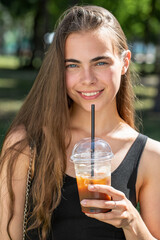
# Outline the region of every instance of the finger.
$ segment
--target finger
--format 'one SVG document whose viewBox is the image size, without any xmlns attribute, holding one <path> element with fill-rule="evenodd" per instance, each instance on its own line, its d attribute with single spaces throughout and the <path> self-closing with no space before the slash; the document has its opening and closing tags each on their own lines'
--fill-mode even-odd
<svg viewBox="0 0 160 240">
<path fill-rule="evenodd" d="M 108 221 L 113 219 L 113 213 L 112 212 L 109 212 L 105 213 L 100 213 L 92 214 L 94 213 L 88 214 L 90 213 L 85 213 L 86 216 L 97 219 L 101 221 Z"/>
<path fill-rule="evenodd" d="M 112 197 L 112 199 L 117 200 L 123 199 L 125 198 L 125 194 L 122 192 L 108 185 L 100 185 L 97 184 L 93 185 L 88 185 L 88 187 L 89 191 L 100 192 L 100 193 L 104 193 Z"/>
<path fill-rule="evenodd" d="M 111 201 L 99 200 L 85 199 L 81 201 L 81 205 L 85 207 L 94 207 L 106 209 L 119 210 L 121 210 L 125 208 L 121 202 L 119 201 Z"/>
</svg>

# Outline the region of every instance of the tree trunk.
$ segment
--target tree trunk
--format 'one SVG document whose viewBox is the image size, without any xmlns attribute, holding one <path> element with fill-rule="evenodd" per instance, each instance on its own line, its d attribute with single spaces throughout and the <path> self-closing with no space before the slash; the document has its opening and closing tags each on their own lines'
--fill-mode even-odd
<svg viewBox="0 0 160 240">
<path fill-rule="evenodd" d="M 39 0 L 37 8 L 37 11 L 35 15 L 34 22 L 33 34 L 32 43 L 32 57 L 29 65 L 32 67 L 39 67 L 41 64 L 42 59 L 43 59 L 45 47 L 44 40 L 44 34 L 48 31 L 49 27 L 49 15 L 47 7 L 48 0 Z"/>
</svg>

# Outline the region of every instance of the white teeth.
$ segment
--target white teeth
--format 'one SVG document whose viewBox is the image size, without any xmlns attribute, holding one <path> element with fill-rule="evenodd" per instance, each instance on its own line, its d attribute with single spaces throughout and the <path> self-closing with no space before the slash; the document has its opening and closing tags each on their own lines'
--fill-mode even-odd
<svg viewBox="0 0 160 240">
<path fill-rule="evenodd" d="M 82 95 L 87 96 L 93 96 L 99 93 L 99 91 L 95 92 L 86 93 L 82 92 Z"/>
</svg>

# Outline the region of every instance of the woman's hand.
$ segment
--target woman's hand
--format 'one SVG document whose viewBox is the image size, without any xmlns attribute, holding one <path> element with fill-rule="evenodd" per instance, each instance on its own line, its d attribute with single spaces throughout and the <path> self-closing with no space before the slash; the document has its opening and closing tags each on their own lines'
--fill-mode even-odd
<svg viewBox="0 0 160 240">
<path fill-rule="evenodd" d="M 130 224 L 131 224 L 140 217 L 138 212 L 129 200 L 128 200 L 123 192 L 117 190 L 110 186 L 104 185 L 89 185 L 88 188 L 91 191 L 102 193 L 106 193 L 107 195 L 111 196 L 112 200 L 111 201 L 101 200 L 95 200 L 85 199 L 81 201 L 81 204 L 86 207 L 96 207 L 101 208 L 112 209 L 112 211 L 104 213 L 90 214 L 86 213 L 87 216 L 97 219 L 103 222 L 111 224 L 116 227 L 119 228 L 130 228 Z"/>
</svg>

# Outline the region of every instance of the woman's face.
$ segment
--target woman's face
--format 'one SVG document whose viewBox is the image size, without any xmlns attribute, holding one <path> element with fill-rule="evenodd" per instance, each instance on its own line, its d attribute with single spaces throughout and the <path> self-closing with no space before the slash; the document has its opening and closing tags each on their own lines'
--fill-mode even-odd
<svg viewBox="0 0 160 240">
<path fill-rule="evenodd" d="M 70 34 L 66 40 L 65 51 L 66 78 L 67 92 L 70 98 L 73 100 L 74 104 L 73 106 L 78 108 L 80 107 L 90 112 L 91 104 L 95 104 L 96 111 L 99 111 L 103 108 L 109 107 L 116 108 L 116 95 L 118 91 L 120 86 L 121 76 L 123 74 L 123 70 L 124 62 L 120 58 L 113 47 L 111 40 L 108 36 L 107 32 L 103 29 L 98 29 L 100 30 L 93 31 L 74 33 Z"/>
</svg>

